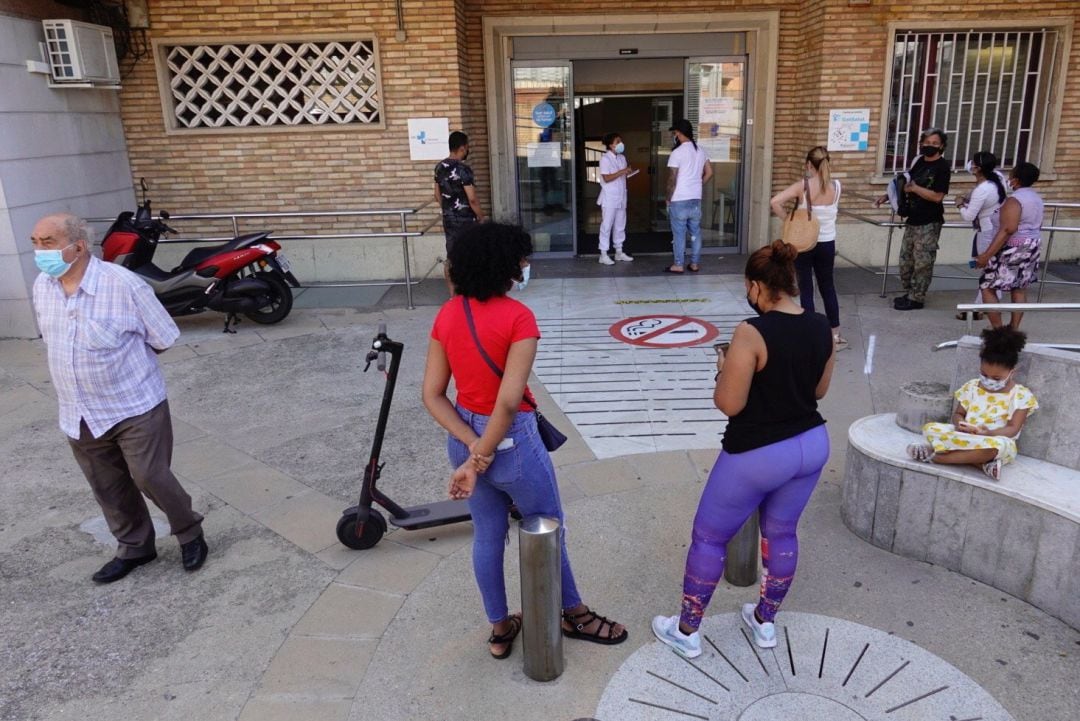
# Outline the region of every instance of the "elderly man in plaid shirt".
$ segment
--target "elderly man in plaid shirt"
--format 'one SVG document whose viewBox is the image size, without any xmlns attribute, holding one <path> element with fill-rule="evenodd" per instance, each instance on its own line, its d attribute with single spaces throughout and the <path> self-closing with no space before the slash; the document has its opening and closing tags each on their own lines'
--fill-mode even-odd
<svg viewBox="0 0 1080 721">
<path fill-rule="evenodd" d="M 202 566 L 208 551 L 201 528 L 202 516 L 193 510 L 191 499 L 170 470 L 173 440 L 165 383 L 156 355 L 172 346 L 180 332 L 147 284 L 128 270 L 95 258 L 90 254 L 85 221 L 65 213 L 42 218 L 31 231 L 36 263 L 41 273 L 34 283 L 33 297 L 38 323 L 47 348 L 50 373 L 59 400 L 59 423 L 119 545 L 116 556 L 92 576 L 96 583 L 111 583 L 156 558 L 155 532 L 143 494 L 163 510 L 180 545 L 183 568 L 191 572 Z"/>
</svg>

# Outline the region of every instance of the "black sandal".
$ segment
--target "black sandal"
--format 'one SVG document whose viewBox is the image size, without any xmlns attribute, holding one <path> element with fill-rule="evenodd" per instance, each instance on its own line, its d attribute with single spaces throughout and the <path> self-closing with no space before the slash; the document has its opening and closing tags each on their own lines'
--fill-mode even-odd
<svg viewBox="0 0 1080 721">
<path fill-rule="evenodd" d="M 591 609 L 587 608 L 580 614 L 563 613 L 563 620 L 572 626 L 572 630 L 563 629 L 562 632 L 565 637 L 579 639 L 605 645 L 615 645 L 626 641 L 628 637 L 628 631 L 624 628 L 622 635 L 612 637 L 610 633 L 616 624 L 605 617 L 595 614 Z M 584 628 L 596 620 L 600 621 L 594 632 L 584 632 Z"/>
<path fill-rule="evenodd" d="M 513 642 L 521 629 L 521 618 L 520 614 L 513 614 L 507 618 L 511 624 L 510 630 L 503 634 L 497 635 L 493 631 L 487 641 L 488 644 L 507 644 L 506 649 L 500 654 L 491 653 L 492 657 L 496 659 L 505 659 L 511 655 L 513 647 Z"/>
</svg>

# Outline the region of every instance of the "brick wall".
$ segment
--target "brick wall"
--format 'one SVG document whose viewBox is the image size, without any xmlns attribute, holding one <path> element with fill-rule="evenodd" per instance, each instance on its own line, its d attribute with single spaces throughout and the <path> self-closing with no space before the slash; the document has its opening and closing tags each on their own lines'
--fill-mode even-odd
<svg viewBox="0 0 1080 721">
<path fill-rule="evenodd" d="M 393 2 L 294 2 L 270 5 L 256 0 L 150 0 L 151 36 L 160 39 L 207 35 L 231 37 L 374 32 L 379 39 L 386 130 L 355 129 L 272 133 L 238 132 L 210 135 L 166 135 L 152 61 L 142 61 L 124 82 L 122 104 L 134 175 L 151 181 L 157 205 L 177 212 L 240 209 L 316 209 L 424 204 L 431 197 L 430 162 L 408 162 L 406 119 L 411 116 L 448 116 L 452 128 L 464 128 L 470 135 L 481 203 L 490 210 L 490 167 L 481 18 L 487 15 L 539 16 L 570 13 L 603 15 L 610 21 L 622 13 L 679 13 L 766 10 L 780 10 L 780 50 L 772 169 L 774 191 L 797 178 L 806 149 L 825 140 L 828 108 L 868 106 L 871 110 L 870 150 L 862 153 L 833 153 L 833 167 L 848 189 L 877 193 L 882 186 L 871 184 L 882 127 L 881 92 L 885 76 L 884 59 L 890 50 L 886 24 L 892 20 L 971 21 L 1044 18 L 1048 16 L 1080 17 L 1080 7 L 1072 0 L 1034 0 L 1025 4 L 988 0 L 955 10 L 927 0 L 899 4 L 877 0 L 867 7 L 849 7 L 846 0 L 762 0 L 757 2 L 680 0 L 643 1 L 629 5 L 608 0 L 513 2 L 509 0 L 405 0 L 406 42 L 395 40 L 396 19 Z M 1068 80 L 1056 154 L 1057 180 L 1039 184 L 1048 198 L 1079 198 L 1080 169 L 1080 42 L 1075 42 L 1069 59 Z"/>
<path fill-rule="evenodd" d="M 348 126 L 337 129 L 294 129 L 271 132 L 247 129 L 210 134 L 166 134 L 153 59 L 141 61 L 123 83 L 122 106 L 134 177 L 147 177 L 156 207 L 185 212 L 322 210 L 417 206 L 431 200 L 432 161 L 409 161 L 407 126 L 408 117 L 449 117 L 452 128 L 461 124 L 461 75 L 457 65 L 458 35 L 454 0 L 409 0 L 403 5 L 408 38 L 403 42 L 396 40 L 397 23 L 394 3 L 377 1 L 297 2 L 269 4 L 255 0 L 222 0 L 216 1 L 150 0 L 151 38 L 161 41 L 177 38 L 289 39 L 307 35 L 359 37 L 375 34 L 379 47 L 385 129 Z"/>
</svg>

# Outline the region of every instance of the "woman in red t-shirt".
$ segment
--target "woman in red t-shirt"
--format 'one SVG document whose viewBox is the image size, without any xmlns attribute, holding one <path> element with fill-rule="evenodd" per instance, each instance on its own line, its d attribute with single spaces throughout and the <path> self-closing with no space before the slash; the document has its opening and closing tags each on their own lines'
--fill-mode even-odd
<svg viewBox="0 0 1080 721">
<path fill-rule="evenodd" d="M 488 641 L 492 657 L 507 658 L 521 626 L 520 614 L 508 614 L 504 577 L 505 539 L 509 530 L 508 509 L 514 503 L 523 515 L 542 515 L 564 519 L 553 466 L 540 438 L 532 406 L 523 399 L 531 396 L 526 384 L 536 352 L 540 334 L 534 315 L 525 305 L 506 296 L 515 281 L 522 281 L 522 271 L 532 250 L 530 236 L 519 227 L 487 222 L 465 230 L 456 240 L 449 254 L 450 278 L 456 293 L 440 310 L 433 325 L 423 384 L 423 403 L 437 422 L 449 432 L 448 453 L 454 469 L 450 479 L 450 498 L 468 499 L 474 527 L 473 567 L 486 612 L 493 629 Z M 598 615 L 581 602 L 563 542 L 562 557 L 563 635 L 604 644 L 622 643 L 629 635 L 624 627 Z M 455 404 L 445 395 L 452 376 L 458 391 Z M 502 375 L 492 368 L 477 347 L 477 341 Z"/>
</svg>

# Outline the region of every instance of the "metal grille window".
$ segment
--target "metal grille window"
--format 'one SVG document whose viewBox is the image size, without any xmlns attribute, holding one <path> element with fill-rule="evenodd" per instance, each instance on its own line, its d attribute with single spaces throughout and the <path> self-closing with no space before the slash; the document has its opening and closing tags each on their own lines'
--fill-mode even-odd
<svg viewBox="0 0 1080 721">
<path fill-rule="evenodd" d="M 1057 29 L 1039 29 L 949 32 L 897 31 L 894 38 L 891 82 L 883 172 L 902 172 L 916 155 L 920 130 L 930 127 L 942 127 L 949 136 L 948 156 L 957 170 L 977 151 L 991 150 L 1006 167 L 1026 161 L 1041 165 L 1044 159 L 1044 144 L 1052 114 L 1052 98 L 1060 68 L 1060 43 Z"/>
<path fill-rule="evenodd" d="M 371 39 L 360 40 L 200 44 L 176 44 L 161 47 L 168 86 L 162 90 L 168 98 L 166 109 L 170 126 L 175 129 L 229 129 L 282 126 L 300 126 L 382 125 L 381 98 L 375 41 Z"/>
</svg>

